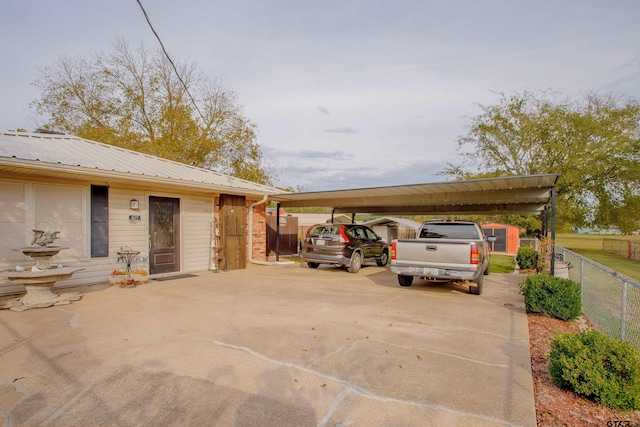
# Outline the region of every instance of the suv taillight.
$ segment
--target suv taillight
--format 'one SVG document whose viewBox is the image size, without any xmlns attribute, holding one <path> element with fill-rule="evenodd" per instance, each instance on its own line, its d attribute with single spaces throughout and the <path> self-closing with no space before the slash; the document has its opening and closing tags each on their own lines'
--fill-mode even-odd
<svg viewBox="0 0 640 427">
<path fill-rule="evenodd" d="M 470 264 L 475 265 L 479 264 L 480 260 L 479 249 L 477 245 L 473 244 L 470 247 Z"/>
<path fill-rule="evenodd" d="M 339 239 L 340 243 L 348 243 L 349 241 L 349 240 L 345 233 L 345 227 L 346 226 L 342 225 L 340 227 Z"/>
<path fill-rule="evenodd" d="M 393 241 L 391 247 L 391 259 L 394 260 L 396 259 L 396 241 Z"/>
</svg>

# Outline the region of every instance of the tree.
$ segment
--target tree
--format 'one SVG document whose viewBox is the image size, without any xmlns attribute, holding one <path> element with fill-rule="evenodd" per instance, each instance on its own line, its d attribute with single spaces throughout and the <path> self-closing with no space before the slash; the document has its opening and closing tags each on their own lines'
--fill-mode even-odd
<svg viewBox="0 0 640 427">
<path fill-rule="evenodd" d="M 41 97 L 31 103 L 31 107 L 48 119 L 43 128 L 74 134 L 78 136 L 196 166 L 215 170 L 258 183 L 271 184 L 274 171 L 265 165 L 257 141 L 256 126 L 245 117 L 234 92 L 224 88 L 219 81 L 210 79 L 198 72 L 193 64 L 176 61 L 177 75 L 170 60 L 159 50 L 152 54 L 142 46 L 133 52 L 125 41 L 117 41 L 111 53 L 97 53 L 90 57 L 60 58 L 53 65 L 42 68 L 34 85 L 41 89 Z"/>
<path fill-rule="evenodd" d="M 637 100 L 616 98 L 612 96 L 589 94 L 575 102 L 548 92 L 536 94 L 527 91 L 510 95 L 500 94 L 500 101 L 494 105 L 479 105 L 481 113 L 468 121 L 468 133 L 457 140 L 462 164 L 449 164 L 444 173 L 458 177 L 520 175 L 551 173 L 561 173 L 558 183 L 558 218 L 561 223 L 577 226 L 588 224 L 604 227 L 617 226 L 625 233 L 640 228 L 640 219 L 637 214 L 640 204 L 640 105 Z"/>
</svg>

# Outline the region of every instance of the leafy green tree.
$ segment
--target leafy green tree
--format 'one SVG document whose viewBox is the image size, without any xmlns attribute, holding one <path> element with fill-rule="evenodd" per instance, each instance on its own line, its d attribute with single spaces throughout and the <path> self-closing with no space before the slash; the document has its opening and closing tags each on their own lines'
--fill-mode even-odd
<svg viewBox="0 0 640 427">
<path fill-rule="evenodd" d="M 625 233 L 640 228 L 640 219 L 637 214 L 640 203 L 640 104 L 637 100 L 616 98 L 612 96 L 589 94 L 576 101 L 547 92 L 535 93 L 527 91 L 510 95 L 500 94 L 499 103 L 492 105 L 479 105 L 481 113 L 469 120 L 467 134 L 457 139 L 461 164 L 449 164 L 444 173 L 461 178 L 552 173 L 561 173 L 558 184 L 558 219 L 562 224 L 577 226 L 588 224 L 604 227 L 617 226 Z"/>
<path fill-rule="evenodd" d="M 244 114 L 234 92 L 224 88 L 220 81 L 213 80 L 198 72 L 194 64 L 170 60 L 159 50 L 152 54 L 142 46 L 133 51 L 125 41 L 117 41 L 112 52 L 72 58 L 61 57 L 52 65 L 40 69 L 40 76 L 33 84 L 41 89 L 41 98 L 30 104 L 47 121 L 42 127 L 146 153 L 196 166 L 215 170 L 258 183 L 271 184 L 275 173 L 273 169 L 265 165 L 257 140 L 256 127 Z"/>
</svg>

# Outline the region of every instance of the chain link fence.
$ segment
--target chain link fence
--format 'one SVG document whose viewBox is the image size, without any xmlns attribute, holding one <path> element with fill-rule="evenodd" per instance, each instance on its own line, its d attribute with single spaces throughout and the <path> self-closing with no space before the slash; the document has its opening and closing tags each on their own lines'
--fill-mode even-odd
<svg viewBox="0 0 640 427">
<path fill-rule="evenodd" d="M 618 255 L 637 262 L 640 262 L 640 241 L 634 241 L 628 240 L 607 238 L 603 238 L 603 244 L 602 249 L 606 252 Z"/>
<path fill-rule="evenodd" d="M 581 285 L 582 301 L 582 310 L 589 320 L 597 330 L 613 337 L 617 337 L 630 343 L 640 350 L 640 283 L 630 278 L 569 250 L 561 247 L 556 246 L 555 251 L 556 260 L 567 262 L 569 278 Z"/>
</svg>

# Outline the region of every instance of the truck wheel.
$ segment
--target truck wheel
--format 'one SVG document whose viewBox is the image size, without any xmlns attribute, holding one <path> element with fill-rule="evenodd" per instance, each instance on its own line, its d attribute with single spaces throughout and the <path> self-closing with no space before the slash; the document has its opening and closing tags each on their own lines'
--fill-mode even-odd
<svg viewBox="0 0 640 427">
<path fill-rule="evenodd" d="M 354 252 L 351 257 L 351 261 L 348 267 L 348 271 L 351 273 L 356 273 L 360 270 L 362 263 L 362 257 L 360 253 L 361 252 Z"/>
<path fill-rule="evenodd" d="M 376 259 L 376 261 L 377 265 L 382 267 L 387 265 L 388 261 L 388 253 L 385 249 L 385 251 L 383 251 L 380 257 L 381 258 Z"/>
<path fill-rule="evenodd" d="M 404 286 L 407 287 L 412 285 L 413 280 L 413 276 L 410 276 L 398 275 L 398 282 L 400 286 Z"/>
<path fill-rule="evenodd" d="M 474 295 L 478 295 L 482 294 L 483 286 L 483 279 L 484 275 L 482 273 L 475 282 L 478 286 L 469 286 L 469 293 Z"/>
<path fill-rule="evenodd" d="M 483 273 L 485 275 L 489 275 L 490 273 L 490 262 L 489 262 L 486 268 Z"/>
<path fill-rule="evenodd" d="M 314 269 L 315 269 L 319 267 L 319 263 L 313 262 L 307 262 L 308 267 Z"/>
</svg>

